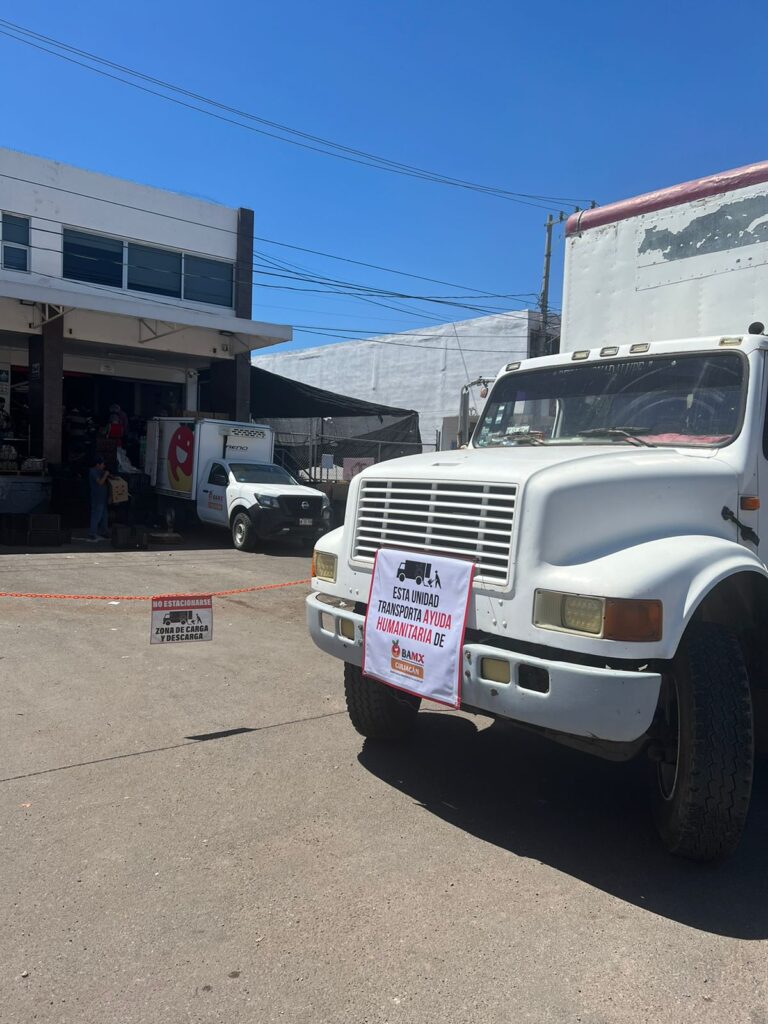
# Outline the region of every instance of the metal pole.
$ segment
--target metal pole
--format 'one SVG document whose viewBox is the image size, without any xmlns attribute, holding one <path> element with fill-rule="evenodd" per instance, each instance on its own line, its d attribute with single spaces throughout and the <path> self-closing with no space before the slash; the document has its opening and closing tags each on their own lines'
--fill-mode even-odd
<svg viewBox="0 0 768 1024">
<path fill-rule="evenodd" d="M 552 232 L 554 221 L 552 214 L 548 214 L 545 226 L 545 245 L 542 284 L 540 296 L 540 325 L 541 337 L 540 350 L 534 354 L 538 355 L 547 354 L 548 346 L 548 299 L 551 257 Z"/>
<path fill-rule="evenodd" d="M 545 244 L 542 285 L 539 304 L 540 310 L 541 342 L 541 351 L 535 354 L 542 355 L 549 354 L 548 321 L 549 312 L 548 301 L 552 245 L 552 231 L 555 223 L 562 223 L 566 218 L 564 212 L 560 211 L 556 219 L 549 213 L 545 225 Z"/>
</svg>

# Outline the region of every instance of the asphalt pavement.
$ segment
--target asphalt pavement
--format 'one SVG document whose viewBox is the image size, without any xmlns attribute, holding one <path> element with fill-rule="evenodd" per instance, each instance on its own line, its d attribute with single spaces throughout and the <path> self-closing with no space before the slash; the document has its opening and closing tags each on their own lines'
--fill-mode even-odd
<svg viewBox="0 0 768 1024">
<path fill-rule="evenodd" d="M 362 741 L 345 718 L 340 663 L 314 650 L 303 625 L 306 584 L 216 598 L 212 642 L 149 646 L 149 602 L 124 599 L 168 592 L 206 592 L 304 580 L 309 560 L 292 550 L 245 555 L 213 542 L 204 547 L 119 553 L 103 547 L 32 554 L 0 554 L 0 591 L 115 595 L 115 602 L 0 598 L 0 1021 L 4 1024 L 175 1024 L 179 1022 L 384 1024 L 702 1022 L 768 1024 L 768 768 L 761 763 L 747 836 L 736 856 L 720 867 L 700 867 L 666 857 L 655 839 L 645 798 L 645 765 L 605 763 L 507 727 L 432 707 L 422 712 L 414 738 L 394 747 Z"/>
</svg>

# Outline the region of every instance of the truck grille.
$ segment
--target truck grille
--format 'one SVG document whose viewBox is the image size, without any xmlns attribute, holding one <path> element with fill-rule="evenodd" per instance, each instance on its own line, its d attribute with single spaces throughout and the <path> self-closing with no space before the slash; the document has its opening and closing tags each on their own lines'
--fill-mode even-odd
<svg viewBox="0 0 768 1024">
<path fill-rule="evenodd" d="M 517 485 L 470 484 L 418 481 L 385 481 L 369 480 L 362 483 L 358 506 L 352 558 L 371 563 L 380 546 L 426 549 L 448 555 L 471 557 L 476 561 L 475 580 L 477 584 L 504 585 L 509 581 L 512 531 L 515 513 Z"/>
<path fill-rule="evenodd" d="M 322 497 L 300 496 L 296 496 L 280 495 L 279 500 L 280 504 L 284 512 L 295 517 L 320 517 L 322 513 Z"/>
</svg>

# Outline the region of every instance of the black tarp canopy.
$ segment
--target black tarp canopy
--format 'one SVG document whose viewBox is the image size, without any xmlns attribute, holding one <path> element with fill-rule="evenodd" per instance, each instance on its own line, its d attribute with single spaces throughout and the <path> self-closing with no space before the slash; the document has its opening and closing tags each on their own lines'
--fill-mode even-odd
<svg viewBox="0 0 768 1024">
<path fill-rule="evenodd" d="M 384 416 L 402 418 L 419 415 L 412 410 L 386 406 L 329 392 L 301 382 L 288 379 L 258 367 L 251 367 L 251 412 L 254 419 L 269 417 L 292 418 Z"/>
<path fill-rule="evenodd" d="M 258 367 L 251 367 L 251 416 L 257 422 L 266 422 L 275 429 L 277 446 L 287 450 L 295 462 L 313 473 L 319 455 L 333 453 L 335 465 L 342 466 L 344 458 L 369 458 L 378 461 L 421 452 L 418 412 L 383 405 L 326 391 L 304 383 L 288 379 Z"/>
</svg>

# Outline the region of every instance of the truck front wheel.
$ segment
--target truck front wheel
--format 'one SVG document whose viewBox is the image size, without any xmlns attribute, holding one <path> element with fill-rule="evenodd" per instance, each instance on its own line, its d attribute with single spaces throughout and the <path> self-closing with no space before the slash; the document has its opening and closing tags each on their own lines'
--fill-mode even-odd
<svg viewBox="0 0 768 1024">
<path fill-rule="evenodd" d="M 361 669 L 346 662 L 344 668 L 344 678 L 346 702 L 350 720 L 357 731 L 367 739 L 392 740 L 401 738 L 413 728 L 420 703 L 420 698 L 397 690 L 364 676 Z"/>
<path fill-rule="evenodd" d="M 734 850 L 742 835 L 749 807 L 753 769 L 753 720 L 749 680 L 739 642 L 732 630 L 714 623 L 696 623 L 689 628 L 663 685 L 660 705 L 661 741 L 656 751 L 655 820 L 664 844 L 671 853 L 701 861 L 719 860 Z"/>
<path fill-rule="evenodd" d="M 246 512 L 238 512 L 234 517 L 232 521 L 231 528 L 233 544 L 236 549 L 243 551 L 250 552 L 254 550 L 256 543 L 256 539 L 254 527 L 250 517 Z"/>
</svg>

